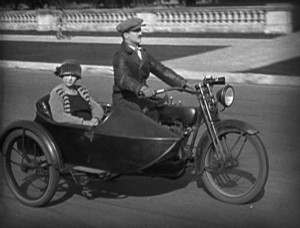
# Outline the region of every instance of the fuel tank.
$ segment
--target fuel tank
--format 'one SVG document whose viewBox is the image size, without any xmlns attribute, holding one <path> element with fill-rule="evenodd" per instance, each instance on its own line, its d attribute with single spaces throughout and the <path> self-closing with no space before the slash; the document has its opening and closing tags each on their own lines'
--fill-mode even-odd
<svg viewBox="0 0 300 228">
<path fill-rule="evenodd" d="M 173 106 L 165 106 L 161 108 L 159 112 L 160 116 L 160 121 L 163 123 L 168 124 L 176 122 L 174 121 L 179 121 L 185 124 L 192 125 L 194 125 L 197 119 L 198 110 L 196 108 L 192 107 L 180 106 L 175 105 Z"/>
</svg>

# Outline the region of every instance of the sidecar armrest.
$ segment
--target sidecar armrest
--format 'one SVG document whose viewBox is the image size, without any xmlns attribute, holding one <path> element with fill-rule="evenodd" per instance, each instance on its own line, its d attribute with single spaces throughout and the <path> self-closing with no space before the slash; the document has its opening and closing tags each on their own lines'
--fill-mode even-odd
<svg viewBox="0 0 300 228">
<path fill-rule="evenodd" d="M 50 95 L 49 94 L 45 96 L 38 100 L 36 103 L 37 112 L 45 117 L 50 119 L 53 120 L 51 111 L 50 107 L 49 102 Z"/>
</svg>

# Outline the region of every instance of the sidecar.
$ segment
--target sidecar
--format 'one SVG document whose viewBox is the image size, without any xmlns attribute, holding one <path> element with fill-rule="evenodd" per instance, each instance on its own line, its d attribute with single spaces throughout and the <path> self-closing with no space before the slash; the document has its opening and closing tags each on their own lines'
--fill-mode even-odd
<svg viewBox="0 0 300 228">
<path fill-rule="evenodd" d="M 22 203 L 32 206 L 41 206 L 51 199 L 55 192 L 61 174 L 68 173 L 74 176 L 79 173 L 83 173 L 96 175 L 107 174 L 130 175 L 144 175 L 174 178 L 178 177 L 185 171 L 185 162 L 178 158 L 178 154 L 181 144 L 181 138 L 169 130 L 144 115 L 125 108 L 119 108 L 111 109 L 110 104 L 103 104 L 105 116 L 102 122 L 97 127 L 92 127 L 63 123 L 58 123 L 53 120 L 48 102 L 49 94 L 39 100 L 36 104 L 36 118 L 32 121 L 17 121 L 9 125 L 1 135 L 0 144 L 3 170 L 8 184 L 15 195 Z M 38 182 L 41 186 L 36 189 L 33 188 Z M 39 189 L 39 193 L 35 192 L 32 196 L 31 191 L 37 191 Z"/>
</svg>

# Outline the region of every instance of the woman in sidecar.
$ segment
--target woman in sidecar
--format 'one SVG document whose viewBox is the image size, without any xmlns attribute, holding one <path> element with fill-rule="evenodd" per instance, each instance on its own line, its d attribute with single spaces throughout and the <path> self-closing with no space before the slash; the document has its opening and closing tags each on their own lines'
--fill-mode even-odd
<svg viewBox="0 0 300 228">
<path fill-rule="evenodd" d="M 93 126 L 97 125 L 99 120 L 101 120 L 103 116 L 103 110 L 101 106 L 91 97 L 87 89 L 80 85 L 76 85 L 77 81 L 81 79 L 81 73 L 82 69 L 80 65 L 77 60 L 71 59 L 67 59 L 59 66 L 55 68 L 54 74 L 62 79 L 62 83 L 53 88 L 50 94 L 49 102 L 52 114 L 54 120 L 58 122 L 65 122 Z"/>
</svg>

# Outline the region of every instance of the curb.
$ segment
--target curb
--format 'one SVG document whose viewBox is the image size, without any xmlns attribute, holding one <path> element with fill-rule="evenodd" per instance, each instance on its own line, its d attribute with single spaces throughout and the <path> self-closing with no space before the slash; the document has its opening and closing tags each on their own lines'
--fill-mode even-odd
<svg viewBox="0 0 300 228">
<path fill-rule="evenodd" d="M 242 39 L 234 38 L 206 38 L 184 37 L 179 38 L 175 37 L 143 37 L 142 45 L 170 45 L 193 46 L 205 45 L 214 46 L 223 46 L 244 45 L 245 42 L 255 44 L 260 41 L 268 41 L 268 39 L 256 39 L 246 38 Z M 75 36 L 70 39 L 66 39 L 58 40 L 55 35 L 14 35 L 0 34 L 0 41 L 6 41 L 39 42 L 64 43 L 76 43 L 111 44 L 119 44 L 122 42 L 122 38 L 119 36 L 105 36 L 101 37 L 91 36 Z"/>
<path fill-rule="evenodd" d="M 253 74 L 255 73 L 242 73 L 220 72 L 199 72 L 191 71 L 184 69 L 176 69 L 172 69 L 182 75 L 189 80 L 202 80 L 206 76 L 220 77 L 223 76 L 226 78 L 226 82 L 231 83 L 241 84 L 256 85 L 269 85 L 292 86 L 300 86 L 300 78 L 291 76 L 281 75 Z M 53 71 L 59 63 L 28 62 L 21 61 L 0 61 L 0 68 L 26 69 L 35 70 L 49 71 Z M 82 65 L 83 71 L 89 76 L 93 76 L 101 74 L 106 74 L 103 76 L 109 76 L 113 77 L 113 68 L 110 66 L 86 65 Z"/>
</svg>

